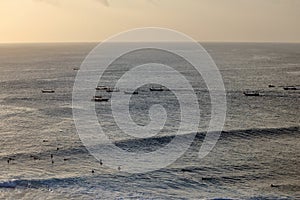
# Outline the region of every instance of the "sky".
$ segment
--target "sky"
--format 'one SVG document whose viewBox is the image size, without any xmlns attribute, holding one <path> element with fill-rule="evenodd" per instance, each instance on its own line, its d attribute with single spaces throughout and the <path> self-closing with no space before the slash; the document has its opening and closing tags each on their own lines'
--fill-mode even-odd
<svg viewBox="0 0 300 200">
<path fill-rule="evenodd" d="M 228 42 L 300 42 L 300 0 L 0 0 L 0 43 L 37 42 L 98 42 L 106 39 L 111 36 L 130 29 L 145 27 L 160 27 L 172 29 L 182 32 L 199 41 Z"/>
</svg>

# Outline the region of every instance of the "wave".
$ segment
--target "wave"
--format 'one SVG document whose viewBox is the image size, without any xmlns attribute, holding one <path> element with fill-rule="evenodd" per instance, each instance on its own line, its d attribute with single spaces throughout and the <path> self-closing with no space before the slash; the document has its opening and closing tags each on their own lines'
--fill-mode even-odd
<svg viewBox="0 0 300 200">
<path fill-rule="evenodd" d="M 256 137 L 277 137 L 283 135 L 294 135 L 295 137 L 300 136 L 299 127 L 289 127 L 285 128 L 281 128 L 253 129 L 240 130 L 222 131 L 221 135 L 219 140 L 244 139 L 250 139 Z M 150 152 L 158 149 L 166 145 L 171 142 L 176 135 L 170 135 L 166 136 L 160 136 L 148 138 L 140 139 L 132 139 L 117 141 L 113 143 L 120 148 L 133 152 L 137 151 L 142 152 Z M 80 142 L 75 146 L 70 147 L 72 148 L 65 148 L 58 151 L 54 150 L 48 150 L 40 152 L 34 152 L 15 154 L 4 155 L 0 156 L 0 160 L 6 160 L 10 158 L 16 159 L 24 157 L 34 157 L 38 158 L 49 157 L 49 155 L 55 151 L 55 155 L 60 156 L 73 156 L 83 154 L 87 154 L 88 152 L 85 146 Z M 194 143 L 198 143 L 202 142 L 205 137 L 207 133 L 205 132 L 200 132 L 195 135 Z M 183 138 L 192 136 L 190 134 L 187 134 L 178 136 Z M 101 146 L 106 144 L 102 144 L 94 148 L 101 148 Z"/>
<path fill-rule="evenodd" d="M 65 185 L 69 185 L 76 184 L 83 180 L 83 178 L 81 177 L 72 177 L 68 178 L 58 178 L 38 179 L 34 179 L 30 180 L 24 179 L 19 179 L 4 181 L 0 182 L 0 188 L 14 189 L 15 188 L 32 188 L 36 189 L 41 188 L 47 188 Z"/>
<path fill-rule="evenodd" d="M 273 136 L 271 137 L 289 134 L 295 135 L 299 135 L 299 127 L 289 127 L 287 128 L 276 128 L 258 129 L 236 130 L 226 131 L 222 131 L 221 135 L 219 140 L 236 139 L 244 139 L 254 137 L 268 137 Z M 175 135 L 170 135 L 164 136 L 155 137 L 140 139 L 132 139 L 121 141 L 115 142 L 115 145 L 128 151 L 135 150 L 135 149 L 147 151 L 152 151 L 165 145 L 171 142 Z M 200 132 L 196 134 L 194 142 L 202 142 L 205 137 L 207 133 L 205 132 Z M 192 134 L 179 135 L 183 139 L 190 136 Z"/>
<path fill-rule="evenodd" d="M 17 185 L 17 181 L 3 181 L 5 182 L 0 182 L 0 188 L 15 188 Z"/>
</svg>

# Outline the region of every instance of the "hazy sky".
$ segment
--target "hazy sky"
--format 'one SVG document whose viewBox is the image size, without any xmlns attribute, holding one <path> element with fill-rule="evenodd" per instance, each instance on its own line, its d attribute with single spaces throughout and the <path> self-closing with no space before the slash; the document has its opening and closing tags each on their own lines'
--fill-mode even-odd
<svg viewBox="0 0 300 200">
<path fill-rule="evenodd" d="M 200 41 L 244 41 L 249 42 L 253 41 L 260 42 L 300 42 L 300 0 L 0 0 L 0 42 L 70 42 L 93 41 L 100 41 L 114 34 L 133 28 L 149 26 L 162 27 L 174 29 L 182 32 Z"/>
</svg>

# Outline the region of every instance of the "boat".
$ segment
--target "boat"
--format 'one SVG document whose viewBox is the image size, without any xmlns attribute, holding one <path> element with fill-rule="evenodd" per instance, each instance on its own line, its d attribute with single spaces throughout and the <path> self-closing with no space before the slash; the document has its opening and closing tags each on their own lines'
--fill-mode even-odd
<svg viewBox="0 0 300 200">
<path fill-rule="evenodd" d="M 163 91 L 165 90 L 161 87 L 152 87 L 151 86 L 150 91 Z"/>
<path fill-rule="evenodd" d="M 77 67 L 76 67 L 72 69 L 75 71 L 77 71 L 81 69 Z"/>
<path fill-rule="evenodd" d="M 92 101 L 99 102 L 108 102 L 109 100 L 109 98 L 105 98 L 100 96 L 95 96 L 92 100 Z"/>
<path fill-rule="evenodd" d="M 107 88 L 106 91 L 107 92 L 111 93 L 112 92 L 119 92 L 119 89 L 115 88 Z"/>
<path fill-rule="evenodd" d="M 271 84 L 270 83 L 269 88 L 274 88 L 276 86 Z"/>
<path fill-rule="evenodd" d="M 132 91 L 134 92 L 128 91 L 124 91 L 124 94 L 131 95 L 137 95 L 138 93 L 138 91 Z"/>
<path fill-rule="evenodd" d="M 44 89 L 43 88 L 42 93 L 55 93 L 55 91 L 51 89 Z"/>
<path fill-rule="evenodd" d="M 110 89 L 106 86 L 98 86 L 94 89 L 99 90 L 105 90 Z"/>
<path fill-rule="evenodd" d="M 287 86 L 282 88 L 285 90 L 297 90 L 299 89 L 295 86 Z"/>
<path fill-rule="evenodd" d="M 97 95 L 93 97 L 93 99 L 98 98 L 104 98 L 102 96 L 98 95 Z"/>
<path fill-rule="evenodd" d="M 245 94 L 243 95 L 248 96 L 260 96 L 260 93 L 257 91 L 247 91 L 243 93 Z"/>
</svg>

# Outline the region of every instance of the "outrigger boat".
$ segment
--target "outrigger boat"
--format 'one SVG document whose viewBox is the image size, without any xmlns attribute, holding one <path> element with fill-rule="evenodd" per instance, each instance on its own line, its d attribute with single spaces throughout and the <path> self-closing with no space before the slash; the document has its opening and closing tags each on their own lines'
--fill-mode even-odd
<svg viewBox="0 0 300 200">
<path fill-rule="evenodd" d="M 165 90 L 161 87 L 152 87 L 151 86 L 150 91 L 163 91 Z"/>
<path fill-rule="evenodd" d="M 108 102 L 109 100 L 109 98 L 105 98 L 101 96 L 94 96 L 92 100 L 92 101 L 99 102 Z"/>
<path fill-rule="evenodd" d="M 128 91 L 124 91 L 124 94 L 131 95 L 135 95 L 139 94 L 138 91 L 134 91 L 132 92 Z"/>
<path fill-rule="evenodd" d="M 55 93 L 55 91 L 51 89 L 44 89 L 43 88 L 42 93 Z"/>
<path fill-rule="evenodd" d="M 282 88 L 285 90 L 297 90 L 299 89 L 295 86 L 287 86 Z"/>
<path fill-rule="evenodd" d="M 257 91 L 247 91 L 243 93 L 245 94 L 243 95 L 248 96 L 260 96 L 260 93 Z"/>
<path fill-rule="evenodd" d="M 106 91 L 107 92 L 111 93 L 114 92 L 119 92 L 120 90 L 116 88 L 107 88 Z"/>
<path fill-rule="evenodd" d="M 108 89 L 110 89 L 106 86 L 99 86 L 94 89 L 99 90 L 104 90 L 104 91 Z"/>
</svg>

